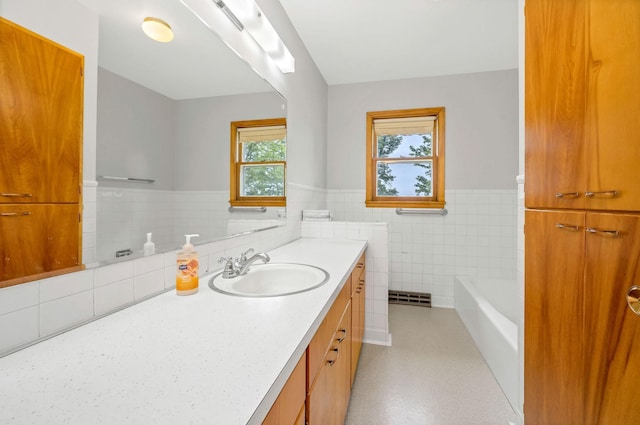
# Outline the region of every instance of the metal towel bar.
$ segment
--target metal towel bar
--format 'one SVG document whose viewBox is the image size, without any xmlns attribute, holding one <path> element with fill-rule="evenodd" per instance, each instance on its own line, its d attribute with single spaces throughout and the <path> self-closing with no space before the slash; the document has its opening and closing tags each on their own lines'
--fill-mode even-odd
<svg viewBox="0 0 640 425">
<path fill-rule="evenodd" d="M 154 179 L 150 179 L 138 178 L 129 177 L 111 176 L 102 175 L 100 176 L 96 176 L 100 179 L 104 180 L 121 181 L 139 182 L 148 183 L 154 183 L 155 181 Z"/>
<path fill-rule="evenodd" d="M 447 208 L 437 209 L 414 209 L 398 208 L 395 210 L 397 215 L 441 215 L 443 216 L 448 214 Z"/>
<path fill-rule="evenodd" d="M 267 208 L 263 206 L 261 207 L 242 207 L 230 206 L 228 209 L 229 212 L 250 212 L 265 213 L 267 210 Z"/>
</svg>

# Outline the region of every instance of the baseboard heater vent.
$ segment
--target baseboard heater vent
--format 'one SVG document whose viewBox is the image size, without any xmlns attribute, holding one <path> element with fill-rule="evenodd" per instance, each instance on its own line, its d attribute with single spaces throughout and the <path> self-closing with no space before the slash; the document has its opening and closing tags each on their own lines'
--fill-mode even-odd
<svg viewBox="0 0 640 425">
<path fill-rule="evenodd" d="M 400 291 L 390 291 L 388 296 L 390 304 L 398 304 L 431 307 L 431 293 L 423 293 Z"/>
</svg>

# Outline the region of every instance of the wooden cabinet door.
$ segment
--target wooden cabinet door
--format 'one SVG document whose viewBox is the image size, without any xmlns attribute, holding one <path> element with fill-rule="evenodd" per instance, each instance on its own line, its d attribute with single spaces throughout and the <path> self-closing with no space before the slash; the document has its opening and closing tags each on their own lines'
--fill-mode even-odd
<svg viewBox="0 0 640 425">
<path fill-rule="evenodd" d="M 626 303 L 627 290 L 634 285 L 640 285 L 640 216 L 634 215 L 587 213 L 585 289 L 585 350 L 587 361 L 585 369 L 585 384 L 586 392 L 584 425 L 615 425 L 640 423 L 640 411 L 637 398 L 640 377 L 640 317 L 633 313 Z"/>
<path fill-rule="evenodd" d="M 81 266 L 80 212 L 78 204 L 0 204 L 0 263 L 0 287 L 9 286 L 15 283 L 13 280 L 29 276 Z"/>
<path fill-rule="evenodd" d="M 342 425 L 345 419 L 350 397 L 351 383 L 351 342 L 352 336 L 351 332 L 352 326 L 351 320 L 352 314 L 350 301 L 345 310 L 337 330 L 336 337 L 337 347 L 340 351 L 340 357 L 334 367 L 334 372 L 336 376 L 335 389 L 336 402 L 335 407 L 337 411 L 338 419 L 338 424 Z"/>
<path fill-rule="evenodd" d="M 0 282 L 24 276 L 44 273 L 46 269 L 46 212 L 41 205 L 34 206 L 30 205 L 25 206 L 19 205 L 0 205 Z"/>
<path fill-rule="evenodd" d="M 587 208 L 626 211 L 640 211 L 640 139 L 640 0 L 585 0 L 589 5 L 588 28 L 588 95 L 586 129 L 587 162 L 590 168 L 586 190 L 594 195 L 587 198 Z M 616 196 L 610 197 L 609 191 L 617 191 Z"/>
<path fill-rule="evenodd" d="M 525 176 L 525 206 L 529 208 L 585 208 L 585 199 L 583 195 L 586 178 L 585 145 L 585 114 L 587 95 L 585 47 L 586 2 L 582 0 L 527 0 L 525 18 L 526 31 L 525 38 Z"/>
<path fill-rule="evenodd" d="M 524 414 L 527 425 L 573 424 L 583 424 L 583 383 L 584 379 L 583 318 L 583 284 L 585 231 L 585 212 L 525 211 L 525 293 Z"/>
<path fill-rule="evenodd" d="M 83 62 L 82 56 L 6 20 L 0 18 L 0 129 L 0 203 L 43 203 L 48 202 L 79 203 L 80 195 L 82 154 Z"/>
<path fill-rule="evenodd" d="M 301 358 L 288 379 L 265 419 L 262 425 L 292 425 L 297 424 L 301 416 L 304 417 L 304 408 L 306 393 L 306 352 Z"/>
<path fill-rule="evenodd" d="M 346 414 L 350 393 L 350 365 L 351 361 L 350 344 L 350 332 L 341 332 L 341 328 L 347 330 L 351 328 L 351 306 L 349 302 L 340 321 L 332 342 L 307 396 L 307 424 L 312 425 L 343 425 Z"/>
</svg>

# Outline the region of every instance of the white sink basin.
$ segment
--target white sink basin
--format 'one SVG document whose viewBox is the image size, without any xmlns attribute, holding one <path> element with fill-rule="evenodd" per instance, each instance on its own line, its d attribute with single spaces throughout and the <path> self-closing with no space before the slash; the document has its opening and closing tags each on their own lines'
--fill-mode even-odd
<svg viewBox="0 0 640 425">
<path fill-rule="evenodd" d="M 265 264 L 253 264 L 245 275 L 232 278 L 223 278 L 221 272 L 213 276 L 209 282 L 210 289 L 230 295 L 250 297 L 270 297 L 300 293 L 319 287 L 328 281 L 329 275 L 325 270 L 311 265 L 291 263 L 269 263 Z"/>
</svg>

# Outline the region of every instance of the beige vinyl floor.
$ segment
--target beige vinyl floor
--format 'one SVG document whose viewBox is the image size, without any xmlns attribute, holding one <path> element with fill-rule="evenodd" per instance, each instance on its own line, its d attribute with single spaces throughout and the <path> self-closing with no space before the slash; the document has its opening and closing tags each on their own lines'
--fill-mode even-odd
<svg viewBox="0 0 640 425">
<path fill-rule="evenodd" d="M 397 305 L 389 305 L 390 330 L 393 345 L 389 347 L 364 344 L 352 392 L 345 425 L 509 425 L 509 421 L 517 424 L 517 417 L 463 324 L 453 309 L 431 308 Z"/>
</svg>

